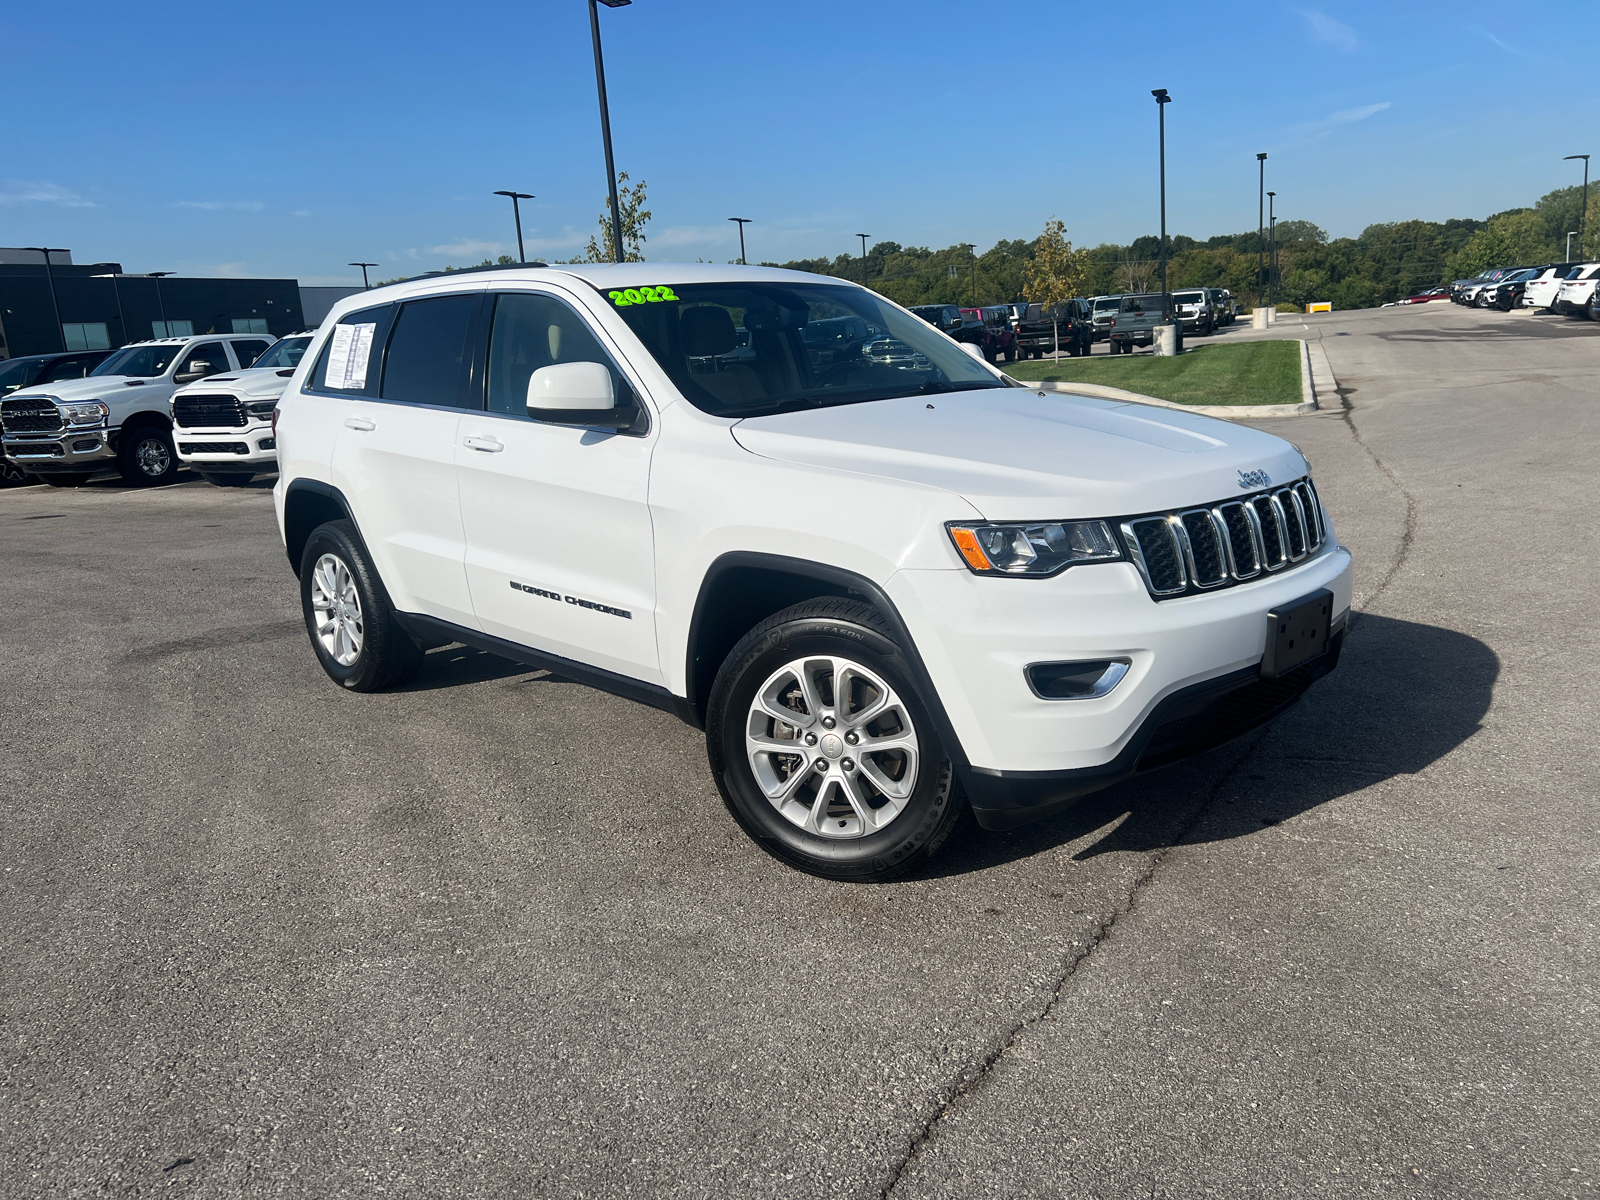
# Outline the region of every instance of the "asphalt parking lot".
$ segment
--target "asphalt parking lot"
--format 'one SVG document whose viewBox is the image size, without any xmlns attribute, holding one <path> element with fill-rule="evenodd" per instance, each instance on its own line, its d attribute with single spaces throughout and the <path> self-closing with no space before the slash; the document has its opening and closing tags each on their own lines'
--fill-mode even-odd
<svg viewBox="0 0 1600 1200">
<path fill-rule="evenodd" d="M 435 651 L 417 681 L 392 694 L 348 695 L 325 680 L 308 646 L 265 487 L 0 491 L 2 863 L 0 867 L 0 1195 L 564 1196 L 1125 1197 L 1263 1196 L 1600 1197 L 1600 753 L 1596 631 L 1600 325 L 1437 305 L 1283 320 L 1272 334 L 1322 338 L 1348 407 L 1262 424 L 1302 445 L 1357 568 L 1356 618 L 1341 667 L 1276 724 L 1202 758 L 1096 795 L 1057 819 L 1002 836 L 966 829 L 922 877 L 878 888 L 830 884 L 788 870 L 750 845 L 721 807 L 698 734 L 664 714 L 461 648 Z"/>
</svg>

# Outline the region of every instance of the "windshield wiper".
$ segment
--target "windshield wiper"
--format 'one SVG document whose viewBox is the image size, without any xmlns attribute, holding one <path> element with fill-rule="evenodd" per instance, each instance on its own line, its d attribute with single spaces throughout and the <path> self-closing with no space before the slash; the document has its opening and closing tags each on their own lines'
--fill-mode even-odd
<svg viewBox="0 0 1600 1200">
<path fill-rule="evenodd" d="M 821 397 L 803 396 L 777 400 L 751 403 L 722 410 L 718 415 L 731 416 L 773 415 L 783 412 L 807 408 L 821 407 L 823 401 Z"/>
</svg>

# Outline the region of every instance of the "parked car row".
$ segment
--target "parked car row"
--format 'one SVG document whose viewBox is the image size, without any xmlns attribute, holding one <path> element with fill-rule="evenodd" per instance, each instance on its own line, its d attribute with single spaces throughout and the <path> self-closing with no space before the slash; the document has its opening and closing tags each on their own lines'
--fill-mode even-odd
<svg viewBox="0 0 1600 1200">
<path fill-rule="evenodd" d="M 108 351 L 36 356 L 0 362 L 0 463 L 6 483 L 28 482 L 30 475 L 52 486 L 79 487 L 98 474 L 116 472 L 132 487 L 169 483 L 184 463 L 215 485 L 238 485 L 276 469 L 276 443 L 271 428 L 272 409 L 313 335 L 304 333 L 276 340 L 264 335 L 209 335 L 155 339 Z"/>
<path fill-rule="evenodd" d="M 1514 308 L 1537 308 L 1554 314 L 1594 316 L 1595 283 L 1600 282 L 1600 262 L 1563 262 L 1542 265 L 1496 268 L 1471 279 L 1456 281 L 1447 288 L 1435 288 L 1400 303 L 1415 303 L 1443 292 L 1454 302 L 1468 306 L 1510 311 Z"/>
</svg>

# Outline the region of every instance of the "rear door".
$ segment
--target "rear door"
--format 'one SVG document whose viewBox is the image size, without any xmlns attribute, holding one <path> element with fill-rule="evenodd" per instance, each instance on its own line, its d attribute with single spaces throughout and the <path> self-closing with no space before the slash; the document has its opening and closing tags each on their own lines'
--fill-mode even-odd
<svg viewBox="0 0 1600 1200">
<path fill-rule="evenodd" d="M 466 571 L 476 614 L 484 633 L 650 683 L 662 683 L 656 640 L 654 544 L 648 502 L 649 467 L 656 434 L 637 382 L 619 366 L 619 356 L 571 299 L 554 289 L 508 291 L 489 296 L 484 307 L 485 406 L 462 419 L 455 449 L 467 546 Z M 549 424 L 530 419 L 526 404 L 529 378 L 541 367 L 570 362 L 600 362 L 611 371 L 619 405 L 638 403 L 644 415 L 634 430 L 620 431 Z"/>
<path fill-rule="evenodd" d="M 467 349 L 476 327 L 482 287 L 410 300 L 370 322 L 351 322 L 351 333 L 343 336 L 337 328 L 313 375 L 313 383 L 351 386 L 334 401 L 339 408 L 329 474 L 349 501 L 364 541 L 397 608 L 477 629 L 465 578 L 465 548 L 454 458 L 455 436 L 471 391 L 471 357 Z"/>
</svg>

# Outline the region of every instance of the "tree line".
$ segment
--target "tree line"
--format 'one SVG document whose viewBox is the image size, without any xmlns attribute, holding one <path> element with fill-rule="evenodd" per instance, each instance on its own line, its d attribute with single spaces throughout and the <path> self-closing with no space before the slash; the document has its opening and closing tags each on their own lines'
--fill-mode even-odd
<svg viewBox="0 0 1600 1200">
<path fill-rule="evenodd" d="M 1564 261 L 1566 232 L 1578 229 L 1582 189 L 1576 186 L 1549 192 L 1532 207 L 1511 209 L 1484 219 L 1412 220 L 1370 225 L 1356 237 L 1332 239 L 1311 221 L 1291 220 L 1277 222 L 1277 295 L 1280 306 L 1299 308 L 1312 301 L 1330 301 L 1337 310 L 1374 307 L 1491 267 Z M 1001 240 L 981 254 L 964 244 L 938 250 L 883 241 L 871 246 L 865 258 L 852 254 L 763 264 L 853 279 L 904 305 L 948 303 L 985 305 L 1046 298 L 1050 280 L 1070 280 L 1070 294 L 1090 295 L 1159 289 L 1159 237 L 1147 234 L 1126 245 L 1106 244 L 1074 250 L 1054 220 L 1037 239 Z M 1168 237 L 1168 281 L 1172 290 L 1204 286 L 1228 288 L 1244 304 L 1255 304 L 1265 244 L 1254 230 L 1199 240 L 1183 235 Z M 1599 185 L 1590 200 L 1586 231 L 1595 231 L 1600 212 Z M 1584 255 L 1574 238 L 1573 258 Z"/>
</svg>

